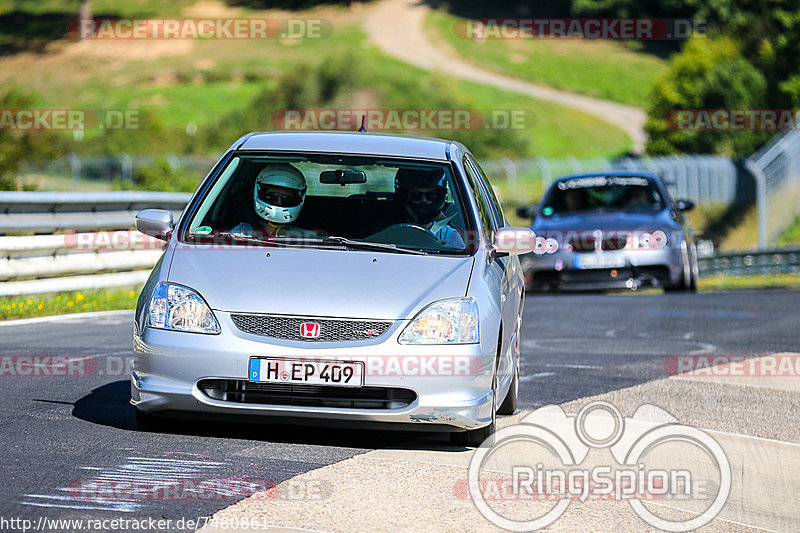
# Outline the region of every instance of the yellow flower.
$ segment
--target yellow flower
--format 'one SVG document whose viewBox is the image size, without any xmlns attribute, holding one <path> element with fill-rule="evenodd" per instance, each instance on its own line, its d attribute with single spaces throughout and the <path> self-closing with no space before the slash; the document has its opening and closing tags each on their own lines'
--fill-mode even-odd
<svg viewBox="0 0 800 533">
<path fill-rule="evenodd" d="M 0 304 L 0 310 L 2 310 L 6 308 L 5 304 Z"/>
<path fill-rule="evenodd" d="M 60 301 L 61 300 L 61 296 L 59 295 L 57 296 L 56 297 L 56 301 Z"/>
<path fill-rule="evenodd" d="M 135 292 L 134 290 L 130 290 L 129 293 L 129 297 L 131 297 L 131 298 L 135 296 Z"/>
<path fill-rule="evenodd" d="M 16 305 L 16 303 L 12 303 L 11 308 L 12 309 L 16 308 L 17 303 Z"/>
<path fill-rule="evenodd" d="M 87 308 L 87 304 L 85 302 L 82 306 L 83 309 L 86 309 Z"/>
<path fill-rule="evenodd" d="M 77 292 L 76 295 L 76 301 L 80 301 L 84 299 L 84 297 L 81 292 Z"/>
<path fill-rule="evenodd" d="M 22 307 L 24 307 L 25 303 L 23 302 L 19 302 L 19 306 Z"/>
<path fill-rule="evenodd" d="M 67 303 L 67 307 L 68 306 L 70 307 L 74 305 L 74 302 L 72 301 L 68 301 Z"/>
<path fill-rule="evenodd" d="M 43 302 L 41 303 L 39 303 L 38 307 L 36 308 L 40 310 L 42 309 L 44 305 Z"/>
<path fill-rule="evenodd" d="M 33 303 L 34 302 L 30 299 L 28 299 L 26 303 L 28 305 L 32 305 Z"/>
</svg>

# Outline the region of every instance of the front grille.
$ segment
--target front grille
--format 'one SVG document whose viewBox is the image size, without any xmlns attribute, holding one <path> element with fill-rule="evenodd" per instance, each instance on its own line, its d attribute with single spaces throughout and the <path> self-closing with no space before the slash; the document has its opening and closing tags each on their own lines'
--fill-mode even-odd
<svg viewBox="0 0 800 533">
<path fill-rule="evenodd" d="M 623 281 L 631 278 L 635 278 L 644 280 L 653 279 L 662 285 L 670 280 L 668 268 L 661 266 L 644 266 L 633 269 L 628 267 L 616 269 L 597 269 L 575 270 L 566 270 L 555 274 L 563 283 L 598 283 L 619 281 Z M 612 271 L 616 273 L 616 276 L 612 276 Z"/>
<path fill-rule="evenodd" d="M 603 235 L 601 243 L 601 249 L 605 251 L 623 250 L 628 245 L 628 236 L 615 233 L 609 235 Z M 572 238 L 568 241 L 568 245 L 571 246 L 572 251 L 579 252 L 594 252 L 596 249 L 596 239 L 594 235 L 584 235 L 580 237 Z"/>
<path fill-rule="evenodd" d="M 258 383 L 242 380 L 204 379 L 198 382 L 198 389 L 211 399 L 239 403 L 273 405 L 342 408 L 373 409 L 401 409 L 416 401 L 417 395 L 411 389 L 379 387 L 346 387 Z"/>
<path fill-rule="evenodd" d="M 349 341 L 375 339 L 383 335 L 391 327 L 391 322 L 383 321 L 350 320 L 334 319 L 319 319 L 273 315 L 257 315 L 233 314 L 231 317 L 235 325 L 242 331 L 253 334 L 283 339 L 306 341 Z M 309 322 L 319 324 L 319 335 L 315 337 L 301 337 L 301 324 Z"/>
</svg>

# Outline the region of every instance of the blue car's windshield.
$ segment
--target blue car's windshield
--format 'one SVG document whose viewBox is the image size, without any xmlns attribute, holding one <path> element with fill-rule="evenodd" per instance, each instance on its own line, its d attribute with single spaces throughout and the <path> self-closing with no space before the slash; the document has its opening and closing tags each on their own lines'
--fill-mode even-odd
<svg viewBox="0 0 800 533">
<path fill-rule="evenodd" d="M 568 214 L 589 211 L 619 210 L 630 211 L 644 211 L 659 210 L 665 207 L 664 201 L 655 183 L 650 178 L 631 176 L 591 176 L 559 181 L 551 188 L 542 205 L 542 215 L 547 216 Z"/>
<path fill-rule="evenodd" d="M 432 253 L 467 253 L 474 247 L 469 238 L 471 224 L 465 214 L 462 197 L 450 166 L 443 163 L 403 161 L 364 157 L 320 155 L 259 155 L 241 154 L 233 157 L 205 196 L 186 228 L 184 239 L 198 241 L 220 235 L 232 237 L 233 242 L 252 242 L 256 239 L 283 240 L 297 243 L 336 244 L 329 237 L 339 237 L 362 243 L 373 243 Z M 239 235 L 250 239 L 236 239 Z M 348 247 L 360 244 L 351 242 Z"/>
</svg>

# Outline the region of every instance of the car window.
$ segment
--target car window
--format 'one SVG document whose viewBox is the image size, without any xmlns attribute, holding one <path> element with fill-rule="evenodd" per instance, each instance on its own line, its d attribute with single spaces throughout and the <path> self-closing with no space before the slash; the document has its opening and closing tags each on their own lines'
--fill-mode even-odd
<svg viewBox="0 0 800 533">
<path fill-rule="evenodd" d="M 650 178 L 634 176 L 587 176 L 558 181 L 551 187 L 542 204 L 541 213 L 544 217 L 590 211 L 652 211 L 664 209 L 665 201 L 655 182 Z"/>
<path fill-rule="evenodd" d="M 481 180 L 487 193 L 489 204 L 492 209 L 496 225 L 498 227 L 508 226 L 507 221 L 502 210 L 502 207 L 496 196 L 493 188 L 482 168 L 474 158 L 467 154 L 468 159 L 481 178 Z"/>
<path fill-rule="evenodd" d="M 490 242 L 492 241 L 496 227 L 494 219 L 483 189 L 480 185 L 478 175 L 469 162 L 466 155 L 463 161 L 469 184 L 471 190 L 478 206 L 479 217 L 488 237 Z"/>
<path fill-rule="evenodd" d="M 435 253 L 467 253 L 471 251 L 462 199 L 464 186 L 461 180 L 454 180 L 451 166 L 443 163 L 342 155 L 271 155 L 244 153 L 233 156 L 208 191 L 186 227 L 184 240 L 195 241 L 222 235 L 307 241 L 336 237 Z"/>
</svg>

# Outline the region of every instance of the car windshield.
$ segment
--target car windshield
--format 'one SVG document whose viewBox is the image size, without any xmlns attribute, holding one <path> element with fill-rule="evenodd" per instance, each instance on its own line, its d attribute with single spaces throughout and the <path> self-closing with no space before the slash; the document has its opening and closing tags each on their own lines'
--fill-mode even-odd
<svg viewBox="0 0 800 533">
<path fill-rule="evenodd" d="M 467 229 L 472 226 L 463 208 L 463 191 L 459 190 L 450 165 L 423 161 L 395 160 L 375 157 L 316 155 L 260 155 L 243 154 L 234 156 L 222 171 L 194 213 L 183 235 L 184 242 L 203 242 L 223 238 L 233 245 L 265 242 L 288 246 L 319 246 L 407 253 L 416 252 L 457 254 L 471 252 Z"/>
<path fill-rule="evenodd" d="M 570 179 L 556 182 L 542 204 L 542 215 L 547 216 L 568 214 L 587 211 L 648 211 L 664 209 L 664 201 L 654 181 L 646 177 L 626 176 L 593 176 Z"/>
</svg>

